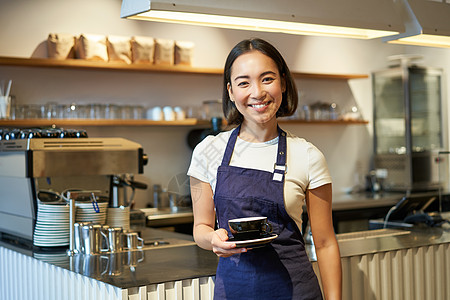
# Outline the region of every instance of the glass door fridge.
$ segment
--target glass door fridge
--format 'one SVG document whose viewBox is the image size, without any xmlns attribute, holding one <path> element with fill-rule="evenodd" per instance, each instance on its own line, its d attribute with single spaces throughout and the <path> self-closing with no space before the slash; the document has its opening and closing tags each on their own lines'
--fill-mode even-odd
<svg viewBox="0 0 450 300">
<path fill-rule="evenodd" d="M 439 165 L 442 161 L 438 154 L 443 148 L 443 140 L 441 108 L 441 84 L 442 70 L 413 66 L 399 66 L 373 73 L 374 135 L 374 168 L 379 169 L 387 169 L 384 189 L 394 191 L 421 191 L 436 190 L 440 188 L 439 177 Z"/>
</svg>

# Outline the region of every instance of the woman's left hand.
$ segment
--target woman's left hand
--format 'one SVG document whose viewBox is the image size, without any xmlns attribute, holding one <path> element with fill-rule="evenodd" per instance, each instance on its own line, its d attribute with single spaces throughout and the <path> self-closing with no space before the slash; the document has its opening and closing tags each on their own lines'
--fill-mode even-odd
<svg viewBox="0 0 450 300">
<path fill-rule="evenodd" d="M 226 242 L 228 239 L 228 233 L 225 229 L 221 228 L 215 231 L 214 230 L 211 240 L 212 249 L 215 254 L 220 257 L 228 257 L 237 254 L 245 252 L 247 252 L 247 248 L 236 248 L 236 243 Z"/>
</svg>

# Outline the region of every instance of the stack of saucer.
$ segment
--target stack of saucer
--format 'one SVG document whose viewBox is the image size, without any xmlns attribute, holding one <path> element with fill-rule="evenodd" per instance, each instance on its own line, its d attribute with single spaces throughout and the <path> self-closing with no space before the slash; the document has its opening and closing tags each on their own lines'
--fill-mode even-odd
<svg viewBox="0 0 450 300">
<path fill-rule="evenodd" d="M 45 203 L 38 201 L 38 208 L 36 224 L 33 239 L 33 243 L 35 246 L 48 247 L 52 247 L 65 246 L 69 245 L 70 224 L 69 223 L 69 206 L 65 203 L 61 202 Z"/>
<path fill-rule="evenodd" d="M 112 227 L 122 227 L 123 230 L 129 230 L 130 228 L 130 208 L 121 206 L 120 207 L 108 208 L 107 217 L 107 225 L 111 226 Z"/>
<path fill-rule="evenodd" d="M 108 202 L 96 202 L 96 204 L 90 201 L 75 201 L 76 210 L 76 214 L 75 218 L 76 222 L 82 223 L 85 222 L 91 222 L 99 224 L 105 224 L 106 220 L 107 212 Z M 95 205 L 98 205 L 98 211 L 97 213 Z"/>
</svg>

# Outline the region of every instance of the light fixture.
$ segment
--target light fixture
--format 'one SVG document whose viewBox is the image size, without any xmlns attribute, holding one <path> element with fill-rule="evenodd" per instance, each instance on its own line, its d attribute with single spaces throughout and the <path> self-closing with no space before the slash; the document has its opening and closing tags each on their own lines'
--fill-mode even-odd
<svg viewBox="0 0 450 300">
<path fill-rule="evenodd" d="M 180 0 L 122 0 L 121 18 L 196 25 L 257 31 L 278 32 L 292 34 L 326 36 L 367 39 L 376 38 L 395 34 L 404 30 L 403 26 L 394 11 L 392 0 L 345 0 L 337 1 L 315 0 Z"/>
<path fill-rule="evenodd" d="M 396 35 L 383 38 L 383 41 L 390 43 L 425 46 L 440 47 L 450 47 L 450 2 L 443 0 L 441 2 L 434 0 L 394 0 L 398 12 L 403 20 L 405 27 L 405 32 Z"/>
</svg>

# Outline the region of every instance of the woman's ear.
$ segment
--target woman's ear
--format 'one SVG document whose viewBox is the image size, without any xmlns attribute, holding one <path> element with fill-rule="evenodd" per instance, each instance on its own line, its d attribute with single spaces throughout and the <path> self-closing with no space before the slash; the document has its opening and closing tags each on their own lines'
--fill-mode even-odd
<svg viewBox="0 0 450 300">
<path fill-rule="evenodd" d="M 234 102 L 234 100 L 235 102 L 234 97 L 232 93 L 231 85 L 229 82 L 227 85 L 228 94 L 231 101 Z"/>
</svg>

